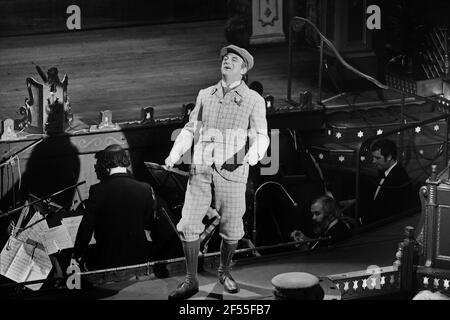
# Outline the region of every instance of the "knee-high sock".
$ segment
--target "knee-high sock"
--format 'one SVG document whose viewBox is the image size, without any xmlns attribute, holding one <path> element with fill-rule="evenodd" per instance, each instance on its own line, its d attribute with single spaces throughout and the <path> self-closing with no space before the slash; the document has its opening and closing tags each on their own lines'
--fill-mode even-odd
<svg viewBox="0 0 450 320">
<path fill-rule="evenodd" d="M 198 258 L 200 246 L 200 240 L 198 239 L 194 241 L 182 241 L 184 254 L 185 254 L 186 264 L 186 281 L 192 284 L 198 284 L 197 275 L 198 262 Z"/>
<path fill-rule="evenodd" d="M 219 274 L 228 273 L 230 269 L 230 265 L 232 258 L 233 255 L 237 247 L 238 243 L 237 241 L 232 241 L 232 242 L 224 240 L 222 240 L 221 245 L 220 265 L 218 270 Z"/>
</svg>

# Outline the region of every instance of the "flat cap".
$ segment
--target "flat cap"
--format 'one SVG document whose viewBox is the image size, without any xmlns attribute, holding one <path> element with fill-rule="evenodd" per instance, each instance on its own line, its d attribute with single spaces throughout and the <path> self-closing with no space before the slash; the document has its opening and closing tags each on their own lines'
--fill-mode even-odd
<svg viewBox="0 0 450 320">
<path fill-rule="evenodd" d="M 254 60 L 252 55 L 245 49 L 239 47 L 235 45 L 229 45 L 227 46 L 222 48 L 220 52 L 220 56 L 222 60 L 227 53 L 231 52 L 236 54 L 242 58 L 246 64 L 247 66 L 247 71 L 251 71 L 250 70 L 254 65 Z"/>
</svg>

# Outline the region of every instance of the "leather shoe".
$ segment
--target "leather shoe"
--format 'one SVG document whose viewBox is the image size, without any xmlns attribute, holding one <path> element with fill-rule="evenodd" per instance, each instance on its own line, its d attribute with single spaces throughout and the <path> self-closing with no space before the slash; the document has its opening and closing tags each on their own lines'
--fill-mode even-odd
<svg viewBox="0 0 450 320">
<path fill-rule="evenodd" d="M 225 290 L 230 293 L 235 293 L 239 292 L 239 287 L 237 283 L 228 272 L 223 274 L 219 274 L 219 282 L 223 285 Z"/>
<path fill-rule="evenodd" d="M 185 281 L 184 281 L 177 287 L 176 291 L 175 289 L 172 293 L 171 292 L 168 298 L 170 300 L 184 300 L 189 298 L 196 294 L 199 290 L 197 285 L 192 284 Z"/>
</svg>

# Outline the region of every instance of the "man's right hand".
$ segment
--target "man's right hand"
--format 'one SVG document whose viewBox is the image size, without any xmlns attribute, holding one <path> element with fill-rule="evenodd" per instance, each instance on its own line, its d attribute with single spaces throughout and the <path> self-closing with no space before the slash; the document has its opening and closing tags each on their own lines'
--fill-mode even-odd
<svg viewBox="0 0 450 320">
<path fill-rule="evenodd" d="M 173 168 L 174 166 L 174 162 L 172 160 L 170 154 L 165 160 L 165 166 L 168 168 Z"/>
<path fill-rule="evenodd" d="M 165 160 L 165 167 L 169 169 L 172 169 L 176 163 L 180 160 L 180 156 L 178 155 L 172 150 L 168 157 Z"/>
</svg>

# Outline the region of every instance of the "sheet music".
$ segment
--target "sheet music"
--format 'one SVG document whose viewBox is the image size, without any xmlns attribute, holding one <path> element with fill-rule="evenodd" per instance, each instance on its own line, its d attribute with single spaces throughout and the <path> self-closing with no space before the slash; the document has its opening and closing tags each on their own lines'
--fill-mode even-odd
<svg viewBox="0 0 450 320">
<path fill-rule="evenodd" d="M 55 227 L 51 228 L 46 231 L 41 232 L 41 237 L 42 243 L 48 255 L 49 254 L 53 254 L 58 252 L 61 250 L 74 247 L 74 240 L 73 242 L 65 225 L 60 225 Z"/>
<path fill-rule="evenodd" d="M 47 253 L 43 250 L 38 247 L 34 248 L 31 246 L 25 246 L 28 255 L 33 257 L 32 260 L 31 268 L 27 277 L 25 281 L 31 281 L 45 279 L 47 278 L 52 268 L 52 264 L 50 259 Z M 27 285 L 28 288 L 32 290 L 38 290 L 42 287 L 43 283 L 36 283 L 38 284 Z"/>
<path fill-rule="evenodd" d="M 41 237 L 41 233 L 48 230 L 48 225 L 45 219 L 36 224 L 36 222 L 42 219 L 43 219 L 43 217 L 39 212 L 35 212 L 35 213 L 28 223 L 26 227 L 30 227 L 22 231 L 19 231 L 16 238 L 25 242 L 31 242 L 28 240 L 31 240 L 38 243 L 42 243 Z"/>
<path fill-rule="evenodd" d="M 19 249 L 21 242 L 18 240 L 12 237 L 10 237 L 4 247 L 1 253 L 0 254 L 0 273 L 1 275 L 5 275 L 7 273 L 8 269 L 12 262 Z"/>
<path fill-rule="evenodd" d="M 28 255 L 22 242 L 18 247 L 18 249 L 13 260 L 10 265 L 5 275 L 8 278 L 16 282 L 25 282 L 30 272 L 33 263 L 31 255 Z"/>
<path fill-rule="evenodd" d="M 74 216 L 72 217 L 63 218 L 62 220 L 62 224 L 66 227 L 71 239 L 73 244 L 75 244 L 76 237 L 78 230 L 80 224 L 82 219 L 82 216 Z M 90 240 L 89 244 L 95 244 L 96 242 L 94 236 Z"/>
<path fill-rule="evenodd" d="M 46 252 L 42 250 L 37 246 L 25 243 L 11 236 L 0 254 L 1 274 L 10 279 L 16 282 L 24 282 L 36 280 L 46 279 L 51 270 L 52 266 L 51 262 Z M 33 290 L 39 290 L 43 283 L 37 283 L 39 284 L 27 285 L 27 287 Z"/>
</svg>

